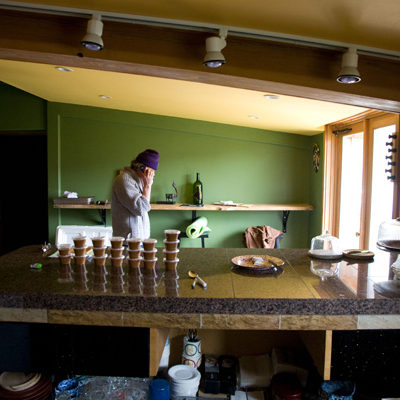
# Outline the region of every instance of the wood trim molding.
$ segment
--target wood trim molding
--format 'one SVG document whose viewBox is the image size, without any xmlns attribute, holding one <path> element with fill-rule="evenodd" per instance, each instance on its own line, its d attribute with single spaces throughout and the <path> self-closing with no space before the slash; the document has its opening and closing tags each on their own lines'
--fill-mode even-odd
<svg viewBox="0 0 400 400">
<path fill-rule="evenodd" d="M 369 244 L 370 221 L 371 215 L 371 195 L 372 189 L 373 145 L 373 134 L 370 129 L 370 120 L 366 118 L 363 122 L 363 165 L 362 188 L 360 223 L 360 238 L 359 245 L 361 249 L 369 249 Z"/>
<path fill-rule="evenodd" d="M 150 346 L 149 367 L 149 376 L 156 376 L 159 366 L 162 355 L 166 342 L 169 332 L 169 328 L 164 328 L 160 329 L 156 328 L 150 328 L 150 341 L 149 348 Z"/>
<path fill-rule="evenodd" d="M 395 121 L 396 127 L 397 137 L 394 142 L 395 147 L 398 149 L 398 152 L 396 154 L 396 166 L 395 173 L 399 178 L 400 176 L 400 159 L 399 155 L 400 149 L 399 149 L 400 141 L 400 116 L 398 113 L 395 117 Z M 396 218 L 400 216 L 400 181 L 395 181 L 394 184 L 393 211 L 392 214 L 392 218 Z"/>
<path fill-rule="evenodd" d="M 381 112 L 371 110 L 329 125 L 325 126 L 324 145 L 324 174 L 323 229 L 328 231 L 335 236 L 339 236 L 340 207 L 341 187 L 341 170 L 342 136 L 349 135 L 359 132 L 363 132 L 363 163 L 362 194 L 360 224 L 360 248 L 369 248 L 369 229 L 371 217 L 371 206 L 373 155 L 373 130 L 378 127 L 395 123 L 396 127 L 397 137 L 394 141 L 394 145 L 399 151 L 400 140 L 399 136 L 400 132 L 400 115 Z M 400 179 L 394 182 L 393 214 L 393 218 L 398 217 L 400 212 Z M 351 131 L 345 133 L 333 134 L 334 131 L 346 129 L 351 127 Z M 400 178 L 400 167 L 399 162 L 395 160 L 397 169 L 395 175 Z M 394 153 L 397 158 L 399 153 Z"/>
<path fill-rule="evenodd" d="M 337 136 L 333 134 L 332 127 L 328 125 L 325 127 L 324 142 L 324 188 L 323 203 L 322 232 L 328 230 L 332 235 L 337 236 L 338 217 L 336 209 L 337 199 L 337 181 L 338 177 L 337 172 L 337 147 L 338 143 Z"/>
<path fill-rule="evenodd" d="M 363 112 L 347 118 L 345 118 L 339 121 L 331 123 L 332 129 L 333 131 L 338 130 L 344 129 L 344 128 L 357 123 L 362 123 L 364 120 L 383 116 L 387 115 L 387 113 L 382 111 L 374 110 L 368 110 Z"/>
</svg>

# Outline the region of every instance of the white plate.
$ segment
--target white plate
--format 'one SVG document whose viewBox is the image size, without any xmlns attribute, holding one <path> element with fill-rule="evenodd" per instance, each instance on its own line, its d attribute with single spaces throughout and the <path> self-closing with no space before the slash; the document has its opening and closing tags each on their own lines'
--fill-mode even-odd
<svg viewBox="0 0 400 400">
<path fill-rule="evenodd" d="M 171 379 L 176 382 L 185 381 L 196 380 L 200 378 L 200 372 L 196 369 L 190 366 L 186 365 L 177 365 L 172 367 L 168 370 L 168 374 Z"/>
<path fill-rule="evenodd" d="M 265 255 L 243 255 L 241 256 L 237 256 L 232 259 L 232 263 L 240 267 L 244 268 L 248 268 L 254 270 L 259 270 L 272 269 L 273 266 L 282 266 L 285 262 L 281 259 L 276 257 Z M 260 260 L 260 265 L 255 265 L 253 258 Z"/>
</svg>

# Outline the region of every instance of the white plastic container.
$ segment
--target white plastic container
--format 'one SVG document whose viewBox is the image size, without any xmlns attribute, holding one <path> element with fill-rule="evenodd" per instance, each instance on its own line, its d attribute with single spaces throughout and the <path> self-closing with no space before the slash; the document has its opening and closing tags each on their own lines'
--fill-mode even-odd
<svg viewBox="0 0 400 400">
<path fill-rule="evenodd" d="M 112 235 L 112 227 L 94 226 L 70 225 L 59 225 L 56 230 L 56 245 L 63 243 L 73 244 L 72 237 L 76 236 L 80 234 L 88 236 L 87 237 L 86 245 L 90 246 L 92 245 L 91 236 L 105 236 L 105 245 L 108 246 L 111 244 L 109 239 Z"/>
<path fill-rule="evenodd" d="M 168 376 L 170 381 L 171 387 L 171 396 L 174 397 L 182 396 L 191 397 L 196 397 L 198 390 L 200 380 L 201 376 L 200 372 L 196 369 L 190 366 L 186 365 L 175 365 L 168 370 Z"/>
</svg>

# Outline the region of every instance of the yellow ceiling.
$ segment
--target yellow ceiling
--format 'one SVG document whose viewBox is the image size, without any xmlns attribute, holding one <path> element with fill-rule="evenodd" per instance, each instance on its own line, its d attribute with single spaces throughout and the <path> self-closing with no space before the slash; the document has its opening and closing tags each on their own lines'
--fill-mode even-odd
<svg viewBox="0 0 400 400">
<path fill-rule="evenodd" d="M 365 108 L 330 103 L 287 96 L 279 96 L 278 100 L 266 99 L 262 92 L 177 80 L 120 73 L 74 68 L 72 72 L 61 72 L 53 65 L 3 60 L 0 60 L 0 76 L 3 81 L 49 101 L 84 105 L 186 118 L 301 134 L 310 135 L 323 131 L 322 125 L 362 112 Z M 112 99 L 101 99 L 101 95 L 108 96 Z"/>
<path fill-rule="evenodd" d="M 50 101 L 78 104 L 188 118 L 302 134 L 314 134 L 321 131 L 323 125 L 365 111 L 363 108 L 283 96 L 278 100 L 267 100 L 261 92 L 169 79 L 75 68 L 72 73 L 63 73 L 56 70 L 54 65 L 38 64 L 23 62 L 0 60 L 0 80 Z M 400 0 L 248 0 L 244 1 L 220 0 L 112 0 L 32 0 L 27 2 L 7 1 L 1 3 L 48 5 L 83 10 L 100 11 L 188 21 L 215 25 L 284 33 L 397 51 L 400 51 Z M 100 95 L 112 96 L 111 100 L 101 99 Z M 257 115 L 258 119 L 248 117 Z"/>
</svg>

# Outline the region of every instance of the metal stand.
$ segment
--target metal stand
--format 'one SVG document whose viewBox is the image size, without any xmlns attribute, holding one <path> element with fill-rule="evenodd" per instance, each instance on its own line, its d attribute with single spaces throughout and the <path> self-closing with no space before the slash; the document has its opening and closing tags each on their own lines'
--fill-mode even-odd
<svg viewBox="0 0 400 400">
<path fill-rule="evenodd" d="M 98 209 L 98 210 L 103 226 L 106 226 L 106 209 Z"/>
<path fill-rule="evenodd" d="M 290 212 L 291 211 L 286 210 L 282 212 L 282 232 L 285 233 L 286 233 L 286 228 L 288 219 Z"/>
</svg>

